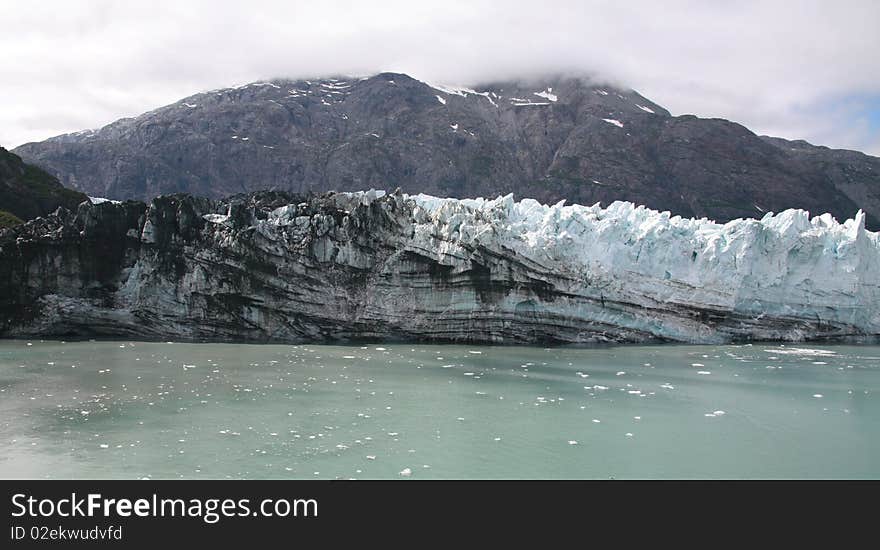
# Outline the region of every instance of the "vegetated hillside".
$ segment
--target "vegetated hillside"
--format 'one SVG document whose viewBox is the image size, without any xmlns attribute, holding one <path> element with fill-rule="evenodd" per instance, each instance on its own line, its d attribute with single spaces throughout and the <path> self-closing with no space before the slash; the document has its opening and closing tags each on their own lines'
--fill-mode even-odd
<svg viewBox="0 0 880 550">
<path fill-rule="evenodd" d="M 51 213 L 61 205 L 69 209 L 76 209 L 77 205 L 88 198 L 83 193 L 66 188 L 53 176 L 38 167 L 26 164 L 16 155 L 0 147 L 0 228 L 16 225 L 26 220 Z"/>
</svg>

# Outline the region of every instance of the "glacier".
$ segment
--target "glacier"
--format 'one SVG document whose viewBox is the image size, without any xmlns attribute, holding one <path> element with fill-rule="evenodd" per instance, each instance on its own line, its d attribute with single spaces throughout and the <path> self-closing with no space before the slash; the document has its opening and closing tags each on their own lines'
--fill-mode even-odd
<svg viewBox="0 0 880 550">
<path fill-rule="evenodd" d="M 83 203 L 76 212 L 62 211 L 0 233 L 0 336 L 109 336 L 210 341 L 290 342 L 376 340 L 574 344 L 669 341 L 699 343 L 875 338 L 880 332 L 880 236 L 866 229 L 863 211 L 841 224 L 828 214 L 812 217 L 803 209 L 719 224 L 707 219 L 688 219 L 625 202 L 589 206 L 541 203 L 508 195 L 494 199 L 453 199 L 374 191 L 303 197 L 267 191 L 217 201 L 180 195 L 155 198 L 151 203 Z"/>
<path fill-rule="evenodd" d="M 482 245 L 499 252 L 508 250 L 567 281 L 556 288 L 564 293 L 593 299 L 591 303 L 567 312 L 651 333 L 659 337 L 688 342 L 726 341 L 737 333 L 716 333 L 705 322 L 661 322 L 650 311 L 685 308 L 752 319 L 813 319 L 817 325 L 778 332 L 769 327 L 759 331 L 761 338 L 798 340 L 816 335 L 821 324 L 848 326 L 872 335 L 880 331 L 880 236 L 865 229 L 865 214 L 859 210 L 854 219 L 839 223 L 827 214 L 811 218 L 806 210 L 787 210 L 777 215 L 768 212 L 761 220 L 739 219 L 721 225 L 706 219 L 686 219 L 625 202 L 615 202 L 607 207 L 556 204 L 548 207 L 528 198 L 516 203 L 511 195 L 492 200 L 451 200 L 420 195 L 414 198 L 416 205 L 414 245 L 426 252 L 435 249 L 438 261 L 465 256 L 468 249 Z M 641 305 L 647 313 L 629 319 L 606 307 L 596 312 L 595 299 L 602 301 Z"/>
</svg>

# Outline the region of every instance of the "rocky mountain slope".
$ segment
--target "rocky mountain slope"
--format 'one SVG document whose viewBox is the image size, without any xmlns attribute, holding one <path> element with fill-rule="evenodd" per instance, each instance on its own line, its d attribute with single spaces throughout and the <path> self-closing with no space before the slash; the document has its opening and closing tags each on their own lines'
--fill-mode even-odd
<svg viewBox="0 0 880 550">
<path fill-rule="evenodd" d="M 804 210 L 721 224 L 676 217 L 617 201 L 608 207 L 546 206 L 530 199 L 460 200 L 381 193 L 339 193 L 307 198 L 272 191 L 220 200 L 179 195 L 159 197 L 148 205 L 139 202 L 80 204 L 75 212 L 65 210 L 0 232 L 0 336 L 117 337 L 269 342 L 340 341 L 368 339 L 529 343 L 643 342 L 648 341 L 716 342 L 877 336 L 880 332 L 880 235 L 865 230 L 863 213 L 841 225 L 827 215 L 810 219 Z"/>
<path fill-rule="evenodd" d="M 626 200 L 676 214 L 726 221 L 796 207 L 845 219 L 864 208 L 869 228 L 880 228 L 880 159 L 859 153 L 834 150 L 757 136 L 741 125 L 724 120 L 675 116 L 633 91 L 576 78 L 561 78 L 488 84 L 474 90 L 430 85 L 401 74 L 384 73 L 365 79 L 276 80 L 199 94 L 132 119 L 123 119 L 98 130 L 66 135 L 19 147 L 15 152 L 57 175 L 65 185 L 96 195 L 117 199 L 146 199 L 179 191 L 216 198 L 264 188 L 294 192 L 351 191 L 375 188 L 452 197 L 499 196 L 509 192 L 551 203 L 563 199 L 580 204 Z"/>
<path fill-rule="evenodd" d="M 51 213 L 60 206 L 70 209 L 75 209 L 79 203 L 88 199 L 85 195 L 79 192 L 64 188 L 57 179 L 37 167 L 26 164 L 16 155 L 0 147 L 0 228 L 18 224 L 25 220 Z"/>
</svg>

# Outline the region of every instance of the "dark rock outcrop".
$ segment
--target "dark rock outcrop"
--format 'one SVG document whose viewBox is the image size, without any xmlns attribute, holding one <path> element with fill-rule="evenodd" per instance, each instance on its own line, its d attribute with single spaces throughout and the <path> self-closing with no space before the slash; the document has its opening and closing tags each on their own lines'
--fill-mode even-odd
<svg viewBox="0 0 880 550">
<path fill-rule="evenodd" d="M 493 83 L 474 90 L 435 88 L 405 75 L 385 73 L 366 79 L 280 80 L 203 93 L 134 118 L 121 120 L 95 131 L 80 132 L 20 146 L 17 153 L 57 175 L 65 185 L 107 198 L 149 200 L 156 195 L 183 192 L 216 198 L 259 189 L 275 189 L 298 193 L 401 188 L 404 192 L 453 197 L 492 197 L 510 192 L 551 204 L 563 198 L 580 205 L 625 200 L 689 217 L 708 217 L 722 222 L 739 217 L 759 217 L 768 211 L 801 208 L 845 219 L 864 208 L 869 229 L 880 227 L 880 159 L 859 153 L 791 145 L 783 140 L 763 139 L 739 124 L 719 119 L 702 119 L 688 115 L 676 117 L 633 91 L 575 78 L 549 78 L 540 81 Z"/>
</svg>

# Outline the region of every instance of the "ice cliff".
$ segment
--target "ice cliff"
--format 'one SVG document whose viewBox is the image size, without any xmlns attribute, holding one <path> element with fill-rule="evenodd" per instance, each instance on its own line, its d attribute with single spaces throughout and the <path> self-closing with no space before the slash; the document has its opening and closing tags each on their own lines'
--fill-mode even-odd
<svg viewBox="0 0 880 550">
<path fill-rule="evenodd" d="M 302 197 L 269 191 L 217 201 L 181 195 L 159 197 L 147 205 L 138 202 L 81 204 L 76 212 L 63 210 L 0 233 L 0 336 L 86 336 L 267 342 L 346 341 L 364 339 L 463 341 L 492 343 L 703 342 L 869 337 L 880 335 L 880 236 L 866 230 L 863 212 L 841 224 L 828 215 L 813 217 L 801 209 L 720 224 L 704 219 L 686 219 L 619 201 L 608 206 L 544 205 L 530 199 L 458 200 L 371 191 Z"/>
</svg>

